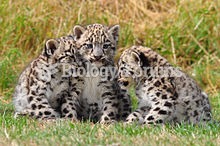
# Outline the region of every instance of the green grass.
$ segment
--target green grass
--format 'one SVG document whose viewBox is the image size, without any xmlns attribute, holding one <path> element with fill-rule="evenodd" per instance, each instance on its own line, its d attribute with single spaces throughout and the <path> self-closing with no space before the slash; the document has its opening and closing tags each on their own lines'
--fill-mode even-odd
<svg viewBox="0 0 220 146">
<path fill-rule="evenodd" d="M 0 130 L 0 134 L 1 140 L 0 145 L 10 145 L 14 144 L 23 145 L 87 145 L 153 145 L 186 145 L 211 146 L 219 144 L 220 124 L 218 123 L 211 123 L 204 126 L 181 125 L 173 126 L 169 125 L 161 126 L 148 126 L 128 125 L 126 126 L 121 123 L 111 125 L 107 125 L 93 124 L 88 122 L 82 123 L 76 123 L 69 121 L 58 120 L 56 121 L 37 121 L 24 117 L 20 117 L 15 120 L 12 113 L 13 111 L 11 105 L 1 105 L 0 123 L 2 123 L 2 127 Z"/>
<path fill-rule="evenodd" d="M 120 0 L 106 1 L 102 0 L 96 1 L 58 1 L 54 0 L 42 1 L 33 1 L 29 0 L 23 1 L 0 0 L 0 121 L 1 125 L 0 130 L 0 145 L 182 145 L 209 146 L 219 145 L 220 141 L 220 125 L 217 123 L 211 123 L 202 127 L 187 125 L 172 126 L 170 125 L 154 127 L 150 127 L 135 125 L 128 125 L 126 126 L 121 123 L 106 126 L 98 124 L 93 124 L 89 122 L 81 123 L 75 123 L 71 121 L 58 120 L 53 122 L 49 121 L 37 121 L 25 117 L 13 118 L 13 114 L 14 110 L 11 104 L 12 96 L 17 79 L 21 71 L 27 66 L 28 62 L 34 58 L 41 52 L 43 45 L 48 38 L 54 38 L 71 33 L 72 28 L 76 24 L 86 25 L 92 23 L 100 23 L 108 25 L 116 24 L 120 24 L 120 33 L 119 48 L 125 48 L 135 44 L 138 45 L 144 45 L 150 47 L 165 57 L 173 64 L 180 67 L 197 81 L 200 86 L 208 93 L 212 107 L 213 119 L 220 122 L 220 70 L 219 66 L 220 62 L 220 2 L 217 0 L 194 0 L 188 1 L 176 0 Z M 131 90 L 132 99 L 135 108 L 137 104 L 135 97 L 134 90 Z M 116 56 L 116 61 L 120 54 L 123 49 L 118 49 Z"/>
<path fill-rule="evenodd" d="M 15 81 L 17 77 L 17 75 L 16 71 L 14 67 L 17 63 L 17 58 L 21 57 L 21 52 L 17 49 L 11 48 L 13 49 L 8 50 L 4 55 L 4 57 L 0 62 L 0 69 L 1 67 L 0 74 L 0 87 L 1 87 L 0 91 L 4 91 L 3 90 L 8 88 L 11 87 L 11 84 L 15 84 L 16 83 Z"/>
</svg>

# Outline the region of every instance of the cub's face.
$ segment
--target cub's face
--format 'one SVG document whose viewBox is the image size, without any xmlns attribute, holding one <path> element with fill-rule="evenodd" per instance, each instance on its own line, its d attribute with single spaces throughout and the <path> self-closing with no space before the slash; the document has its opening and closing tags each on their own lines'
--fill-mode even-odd
<svg viewBox="0 0 220 146">
<path fill-rule="evenodd" d="M 78 25 L 73 28 L 73 31 L 78 50 L 79 54 L 86 60 L 97 67 L 105 66 L 114 64 L 113 60 L 115 52 L 117 46 L 119 31 L 119 25 L 115 25 L 111 27 L 104 26 L 100 24 L 92 24 L 85 27 L 79 26 Z"/>
<path fill-rule="evenodd" d="M 58 39 L 51 39 L 46 42 L 45 47 L 43 51 L 43 55 L 47 57 L 48 61 L 52 64 L 70 64 L 74 64 L 75 62 L 74 53 L 75 47 L 74 43 L 76 42 L 70 37 L 62 37 Z"/>
<path fill-rule="evenodd" d="M 131 84 L 133 82 L 138 78 L 142 76 L 142 71 L 141 64 L 139 56 L 140 55 L 135 53 L 137 52 L 133 52 L 130 50 L 125 50 L 122 54 L 118 62 L 118 80 L 121 85 L 123 85 L 123 87 L 129 87 Z"/>
</svg>

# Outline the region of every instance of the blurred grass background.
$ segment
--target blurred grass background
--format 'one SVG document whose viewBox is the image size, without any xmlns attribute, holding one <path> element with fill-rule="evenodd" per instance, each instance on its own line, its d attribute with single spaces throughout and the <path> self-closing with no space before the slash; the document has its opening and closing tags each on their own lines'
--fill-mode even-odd
<svg viewBox="0 0 220 146">
<path fill-rule="evenodd" d="M 173 64 L 180 67 L 197 81 L 200 86 L 209 94 L 215 119 L 220 119 L 220 26 L 220 0 L 73 0 L 38 0 L 34 1 L 30 0 L 0 0 L 0 101 L 1 105 L 0 112 L 3 113 L 5 108 L 14 109 L 6 106 L 11 103 L 11 98 L 18 76 L 27 64 L 41 52 L 45 40 L 62 36 L 71 33 L 72 29 L 75 24 L 85 25 L 93 23 L 99 23 L 107 25 L 120 24 L 120 38 L 118 47 L 123 49 L 117 49 L 116 60 L 124 48 L 134 45 L 142 45 L 150 47 L 165 57 Z"/>
<path fill-rule="evenodd" d="M 108 1 L 104 0 L 91 1 L 91 0 L 84 1 L 78 0 L 73 1 L 63 0 L 50 0 L 46 1 L 38 0 L 34 1 L 28 0 L 24 1 L 4 0 L 0 0 L 0 68 L 0 93 L 2 96 L 12 91 L 14 85 L 19 74 L 28 62 L 40 53 L 44 43 L 48 39 L 62 36 L 71 33 L 72 29 L 75 24 L 87 25 L 93 23 L 101 23 L 107 25 L 120 24 L 121 28 L 120 33 L 119 47 L 128 47 L 135 44 L 142 45 L 150 47 L 164 56 L 171 62 L 180 67 L 195 78 L 198 82 L 206 91 L 212 95 L 217 95 L 220 88 L 220 73 L 219 69 L 220 61 L 220 9 L 218 0 L 151 0 L 112 0 Z M 119 50 L 116 59 L 120 53 Z"/>
</svg>

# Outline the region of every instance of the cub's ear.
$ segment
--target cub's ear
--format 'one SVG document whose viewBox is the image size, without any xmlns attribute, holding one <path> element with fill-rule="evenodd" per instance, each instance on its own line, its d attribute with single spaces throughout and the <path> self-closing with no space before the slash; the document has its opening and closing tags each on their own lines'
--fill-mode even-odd
<svg viewBox="0 0 220 146">
<path fill-rule="evenodd" d="M 75 35 L 75 40 L 81 39 L 80 38 L 83 33 L 84 33 L 85 29 L 85 28 L 79 25 L 75 25 L 77 26 L 74 26 L 73 31 L 74 37 Z"/>
<path fill-rule="evenodd" d="M 43 52 L 43 56 L 44 55 L 48 57 L 53 55 L 55 51 L 58 47 L 59 46 L 58 42 L 54 39 L 50 39 L 46 42 L 45 47 Z"/>
<path fill-rule="evenodd" d="M 120 27 L 119 25 L 113 25 L 113 26 L 109 28 L 108 32 L 113 35 L 115 41 L 118 42 L 119 33 Z"/>
<path fill-rule="evenodd" d="M 149 67 L 150 65 L 150 63 L 148 59 L 144 54 L 143 52 L 140 52 L 139 59 L 140 57 L 141 66 L 144 67 Z"/>
<path fill-rule="evenodd" d="M 131 55 L 132 58 L 135 63 L 136 63 L 140 66 L 141 66 L 141 62 L 140 58 L 138 54 L 134 52 L 132 52 Z"/>
<path fill-rule="evenodd" d="M 140 54 L 135 52 L 131 52 L 131 57 L 132 57 L 134 62 L 136 62 L 134 63 L 139 65 L 137 66 L 144 67 L 149 67 L 150 65 L 148 58 L 145 56 L 143 52 L 140 52 Z"/>
</svg>

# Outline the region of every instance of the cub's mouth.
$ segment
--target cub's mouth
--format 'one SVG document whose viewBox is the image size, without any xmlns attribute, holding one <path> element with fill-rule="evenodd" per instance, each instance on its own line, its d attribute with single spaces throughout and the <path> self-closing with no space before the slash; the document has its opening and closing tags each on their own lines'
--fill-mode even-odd
<svg viewBox="0 0 220 146">
<path fill-rule="evenodd" d="M 97 59 L 95 58 L 91 58 L 90 61 L 91 63 L 97 66 L 104 65 L 106 61 L 105 62 L 105 58 L 101 58 Z"/>
<path fill-rule="evenodd" d="M 92 56 L 90 59 L 91 61 L 96 62 L 100 62 L 104 60 L 106 58 L 102 55 L 100 56 Z"/>
</svg>

